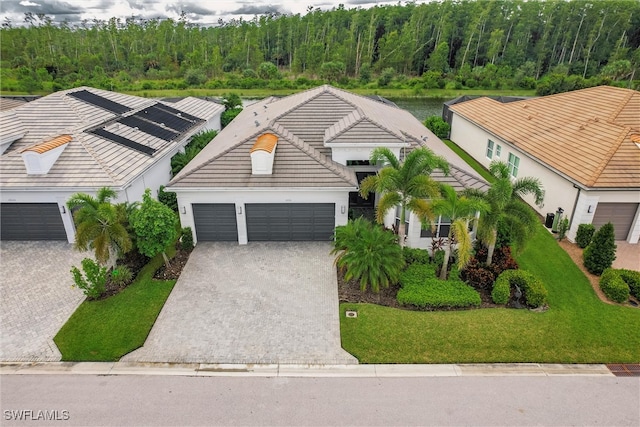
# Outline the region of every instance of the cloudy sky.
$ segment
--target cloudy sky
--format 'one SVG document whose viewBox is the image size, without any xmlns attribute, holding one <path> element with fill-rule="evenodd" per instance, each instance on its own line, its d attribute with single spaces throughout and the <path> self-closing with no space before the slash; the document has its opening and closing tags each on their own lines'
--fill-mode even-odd
<svg viewBox="0 0 640 427">
<path fill-rule="evenodd" d="M 182 10 L 186 12 L 190 22 L 205 25 L 216 24 L 220 18 L 225 21 L 242 18 L 246 20 L 251 20 L 254 16 L 272 12 L 300 14 L 304 16 L 309 6 L 325 10 L 329 10 L 341 3 L 348 9 L 360 7 L 367 8 L 377 5 L 398 4 L 398 1 L 354 0 L 283 0 L 277 1 L 243 0 L 232 1 L 222 0 L 0 0 L 0 20 L 10 19 L 13 25 L 24 25 L 24 14 L 30 12 L 37 14 L 43 13 L 57 22 L 67 21 L 75 24 L 86 18 L 90 21 L 94 19 L 107 20 L 112 17 L 125 18 L 133 16 L 146 19 L 159 18 L 177 18 Z M 423 3 L 427 1 L 418 0 L 414 3 Z"/>
</svg>

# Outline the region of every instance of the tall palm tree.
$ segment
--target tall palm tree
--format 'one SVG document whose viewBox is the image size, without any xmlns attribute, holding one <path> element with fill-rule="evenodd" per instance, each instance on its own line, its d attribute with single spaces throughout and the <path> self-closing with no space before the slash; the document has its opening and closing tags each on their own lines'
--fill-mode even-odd
<svg viewBox="0 0 640 427">
<path fill-rule="evenodd" d="M 510 231 L 515 244 L 521 249 L 527 240 L 534 232 L 539 221 L 534 211 L 520 199 L 526 195 L 533 195 L 536 204 L 540 206 L 544 199 L 544 192 L 540 179 L 529 177 L 524 177 L 512 180 L 507 162 L 493 160 L 488 168 L 495 180 L 485 193 L 474 190 L 467 191 L 466 195 L 470 197 L 479 197 L 488 202 L 490 207 L 488 212 L 480 217 L 477 236 L 488 247 L 487 265 L 491 264 L 496 244 L 499 224 L 506 226 Z"/>
<path fill-rule="evenodd" d="M 131 249 L 132 243 L 125 226 L 126 222 L 126 210 L 110 202 L 118 194 L 107 186 L 98 190 L 96 197 L 83 193 L 75 193 L 67 202 L 68 207 L 73 213 L 76 226 L 76 234 L 75 247 L 79 250 L 85 251 L 91 249 L 95 251 L 96 260 L 109 268 L 115 266 L 118 254 L 125 253 Z"/>
<path fill-rule="evenodd" d="M 488 211 L 490 205 L 480 198 L 468 197 L 464 195 L 458 195 L 452 186 L 445 184 L 441 184 L 441 198 L 432 201 L 431 208 L 433 214 L 443 216 L 451 219 L 451 225 L 445 246 L 445 256 L 440 274 L 440 280 L 446 280 L 447 276 L 447 271 L 453 238 L 456 240 L 458 253 L 458 266 L 460 270 L 467 264 L 471 257 L 472 245 L 471 238 L 468 230 L 470 221 L 474 219 L 477 212 L 483 213 Z"/>
<path fill-rule="evenodd" d="M 435 155 L 429 148 L 419 148 L 411 151 L 401 163 L 390 149 L 384 147 L 380 147 L 373 150 L 370 159 L 371 164 L 377 164 L 382 161 L 387 165 L 375 175 L 368 176 L 360 183 L 360 195 L 366 199 L 370 192 L 377 192 L 381 195 L 376 211 L 376 221 L 382 225 L 386 212 L 400 205 L 400 221 L 398 229 L 400 247 L 404 247 L 405 225 L 407 210 L 413 212 L 422 217 L 429 217 L 429 204 L 425 199 L 437 198 L 439 194 L 439 185 L 429 176 L 436 168 L 448 173 L 450 164 L 443 157 Z"/>
</svg>

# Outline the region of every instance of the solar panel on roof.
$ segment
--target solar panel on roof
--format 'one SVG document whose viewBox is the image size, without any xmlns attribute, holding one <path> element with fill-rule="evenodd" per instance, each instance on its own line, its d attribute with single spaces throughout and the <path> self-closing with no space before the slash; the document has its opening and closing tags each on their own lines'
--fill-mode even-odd
<svg viewBox="0 0 640 427">
<path fill-rule="evenodd" d="M 79 90 L 81 91 L 72 92 L 68 93 L 68 95 L 90 104 L 117 114 L 122 114 L 133 109 L 119 103 L 95 94 L 86 90 Z"/>
<path fill-rule="evenodd" d="M 195 124 L 194 122 L 161 109 L 154 106 L 152 106 L 136 113 L 135 116 L 141 117 L 158 124 L 162 124 L 181 133 L 190 128 Z"/>
<path fill-rule="evenodd" d="M 161 109 L 184 118 L 195 122 L 204 121 L 203 119 L 197 117 L 184 112 L 167 105 L 158 103 L 154 105 L 154 106 Z"/>
<path fill-rule="evenodd" d="M 157 137 L 166 141 L 170 141 L 176 138 L 180 134 L 166 127 L 161 126 L 142 119 L 138 116 L 134 115 L 133 116 L 123 117 L 118 120 L 118 122 L 130 127 L 138 129 L 143 132 Z"/>
<path fill-rule="evenodd" d="M 88 132 L 101 137 L 108 140 L 122 145 L 148 155 L 153 155 L 157 150 L 151 147 L 149 147 L 108 131 L 102 128 L 98 128 Z"/>
</svg>

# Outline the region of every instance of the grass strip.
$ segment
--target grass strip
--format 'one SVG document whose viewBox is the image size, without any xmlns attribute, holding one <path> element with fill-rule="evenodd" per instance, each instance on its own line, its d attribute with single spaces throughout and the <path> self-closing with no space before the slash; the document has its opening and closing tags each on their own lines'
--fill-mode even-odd
<svg viewBox="0 0 640 427">
<path fill-rule="evenodd" d="M 154 280 L 153 275 L 163 262 L 162 256 L 158 255 L 143 268 L 134 282 L 121 292 L 104 300 L 91 301 L 85 300 L 62 327 L 54 339 L 62 355 L 62 361 L 117 361 L 124 355 L 142 346 L 175 284 L 176 280 L 162 281 Z"/>
</svg>

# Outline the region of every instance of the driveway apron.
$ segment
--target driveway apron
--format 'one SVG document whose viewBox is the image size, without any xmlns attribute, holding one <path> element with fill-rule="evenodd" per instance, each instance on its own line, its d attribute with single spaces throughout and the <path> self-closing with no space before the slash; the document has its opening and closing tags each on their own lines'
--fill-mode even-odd
<svg viewBox="0 0 640 427">
<path fill-rule="evenodd" d="M 19 242 L 7 241 L 0 244 L 0 361 L 60 361 L 61 355 L 53 341 L 54 336 L 68 319 L 85 297 L 80 289 L 72 288 L 73 280 L 70 271 L 72 265 L 78 265 L 87 254 L 74 251 L 72 245 L 65 242 Z"/>
<path fill-rule="evenodd" d="M 334 364 L 357 363 L 356 359 L 341 348 L 340 339 L 336 271 L 329 253 L 331 246 L 325 242 L 258 242 L 240 246 L 236 243 L 215 243 L 205 242 L 197 245 L 149 335 L 143 347 L 123 357 L 121 361 L 193 363 L 271 363 Z"/>
</svg>

